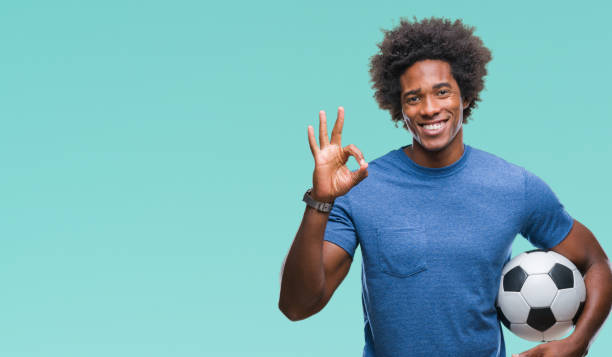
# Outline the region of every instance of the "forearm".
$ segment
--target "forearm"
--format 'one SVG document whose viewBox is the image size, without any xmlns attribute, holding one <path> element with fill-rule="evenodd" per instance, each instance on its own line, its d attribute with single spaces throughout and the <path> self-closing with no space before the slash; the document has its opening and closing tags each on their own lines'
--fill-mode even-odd
<svg viewBox="0 0 612 357">
<path fill-rule="evenodd" d="M 325 272 L 323 262 L 323 237 L 329 214 L 320 212 L 307 206 L 300 226 L 286 259 L 283 269 L 279 302 L 279 308 L 292 320 L 297 319 L 301 313 L 307 310 L 318 302 L 324 294 L 325 280 Z"/>
<path fill-rule="evenodd" d="M 587 350 L 593 342 L 599 330 L 608 316 L 612 303 L 612 272 L 609 260 L 602 260 L 592 265 L 587 271 L 584 277 L 587 298 L 585 304 L 584 309 L 578 321 L 574 331 L 568 338 Z"/>
</svg>

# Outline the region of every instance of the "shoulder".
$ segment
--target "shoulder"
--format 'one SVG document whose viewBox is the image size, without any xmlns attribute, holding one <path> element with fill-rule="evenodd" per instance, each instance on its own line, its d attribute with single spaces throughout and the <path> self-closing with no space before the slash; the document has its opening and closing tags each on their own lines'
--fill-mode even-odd
<svg viewBox="0 0 612 357">
<path fill-rule="evenodd" d="M 508 161 L 498 156 L 479 149 L 472 148 L 472 152 L 474 167 L 483 169 L 495 173 L 499 176 L 503 176 L 504 181 L 515 178 L 522 183 L 525 187 L 536 186 L 546 186 L 547 184 L 537 175 L 523 167 Z"/>
<path fill-rule="evenodd" d="M 491 167 L 502 168 L 506 170 L 519 171 L 525 170 L 520 166 L 510 162 L 496 155 L 480 149 L 471 146 L 471 157 L 474 162 L 480 165 L 485 165 Z"/>
<path fill-rule="evenodd" d="M 477 148 L 471 147 L 470 161 L 471 161 L 471 170 L 481 171 L 498 176 L 502 176 L 508 179 L 513 178 L 524 180 L 525 174 L 525 169 L 521 166 L 510 162 L 496 155 Z"/>
</svg>

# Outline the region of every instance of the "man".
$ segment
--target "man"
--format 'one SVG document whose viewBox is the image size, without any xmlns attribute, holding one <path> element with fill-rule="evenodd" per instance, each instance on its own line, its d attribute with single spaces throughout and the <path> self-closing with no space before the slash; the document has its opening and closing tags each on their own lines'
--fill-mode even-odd
<svg viewBox="0 0 612 357">
<path fill-rule="evenodd" d="M 591 231 L 570 217 L 549 187 L 535 175 L 486 152 L 464 145 L 462 127 L 479 100 L 490 52 L 471 29 L 460 22 L 433 18 L 417 22 L 401 21 L 398 27 L 386 33 L 378 54 L 372 58 L 370 71 L 376 91 L 375 96 L 381 108 L 389 110 L 394 121 L 403 123 L 413 136 L 412 144 L 390 152 L 368 164 L 356 145 L 340 146 L 345 111 L 341 107 L 329 141 L 324 112 L 320 112 L 319 148 L 312 127 L 308 126 L 308 139 L 315 162 L 312 189 L 303 197 L 308 206 L 283 268 L 279 308 L 292 321 L 307 318 L 323 308 L 348 272 L 357 245 L 361 246 L 365 346 L 363 356 L 505 356 L 505 346 L 495 307 L 502 267 L 510 257 L 512 240 L 519 232 L 537 247 L 556 251 L 573 261 L 584 275 L 587 293 L 585 307 L 574 331 L 568 338 L 540 345 L 520 356 L 583 356 L 609 313 L 612 299 L 612 275 L 607 258 Z M 350 155 L 360 163 L 360 168 L 352 173 L 345 165 Z"/>
</svg>

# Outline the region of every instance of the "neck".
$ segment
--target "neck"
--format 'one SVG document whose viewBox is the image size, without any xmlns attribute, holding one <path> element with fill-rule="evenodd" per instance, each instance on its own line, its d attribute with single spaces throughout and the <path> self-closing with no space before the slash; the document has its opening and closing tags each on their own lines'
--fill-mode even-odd
<svg viewBox="0 0 612 357">
<path fill-rule="evenodd" d="M 459 160 L 463 154 L 464 150 L 463 139 L 462 135 L 464 131 L 461 129 L 449 144 L 445 147 L 437 151 L 432 151 L 428 150 L 420 144 L 414 139 L 412 145 L 404 149 L 405 154 L 417 164 L 425 167 L 434 168 L 439 168 L 448 166 Z"/>
</svg>

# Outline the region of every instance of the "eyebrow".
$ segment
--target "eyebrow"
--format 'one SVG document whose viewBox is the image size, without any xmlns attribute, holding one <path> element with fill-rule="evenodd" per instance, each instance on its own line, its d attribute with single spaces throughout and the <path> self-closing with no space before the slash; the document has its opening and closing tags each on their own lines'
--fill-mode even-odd
<svg viewBox="0 0 612 357">
<path fill-rule="evenodd" d="M 442 82 L 437 84 L 432 87 L 434 89 L 438 89 L 442 87 L 451 87 L 450 83 L 446 82 Z"/>
<path fill-rule="evenodd" d="M 444 87 L 451 87 L 450 83 L 446 82 L 441 82 L 441 83 L 434 84 L 432 88 L 434 89 L 438 89 Z M 405 92 L 402 96 L 402 98 L 404 98 L 409 95 L 411 95 L 418 94 L 421 90 L 421 88 L 416 88 L 418 89 L 411 90 L 407 92 Z"/>
</svg>

